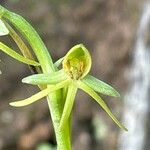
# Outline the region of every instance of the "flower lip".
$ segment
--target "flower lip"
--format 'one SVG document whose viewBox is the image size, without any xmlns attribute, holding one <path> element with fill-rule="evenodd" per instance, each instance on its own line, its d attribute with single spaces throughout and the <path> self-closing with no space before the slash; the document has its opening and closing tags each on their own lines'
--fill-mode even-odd
<svg viewBox="0 0 150 150">
<path fill-rule="evenodd" d="M 68 74 L 71 79 L 76 80 L 80 79 L 87 75 L 89 72 L 91 68 L 91 57 L 89 52 L 85 47 L 83 44 L 80 44 L 76 45 L 72 48 L 70 50 L 66 55 L 64 58 L 63 63 L 62 62 L 64 71 Z"/>
</svg>

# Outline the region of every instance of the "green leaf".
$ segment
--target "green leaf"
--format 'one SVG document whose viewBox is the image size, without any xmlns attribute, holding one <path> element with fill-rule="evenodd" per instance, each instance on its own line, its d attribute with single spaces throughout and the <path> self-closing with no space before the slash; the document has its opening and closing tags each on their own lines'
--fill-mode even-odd
<svg viewBox="0 0 150 150">
<path fill-rule="evenodd" d="M 0 36 L 7 35 L 9 34 L 9 31 L 1 19 L 0 20 Z"/>
<path fill-rule="evenodd" d="M 10 105 L 16 107 L 20 107 L 28 105 L 33 103 L 48 95 L 48 94 L 57 90 L 61 88 L 62 88 L 70 83 L 70 82 L 69 80 L 65 80 L 65 81 L 59 83 L 55 85 L 50 86 L 47 88 L 28 98 L 24 100 L 21 100 L 9 103 Z"/>
<path fill-rule="evenodd" d="M 65 103 L 64 108 L 61 119 L 59 128 L 60 128 L 61 131 L 64 127 L 65 129 L 65 126 L 68 120 L 72 110 L 74 101 L 76 95 L 77 89 L 76 85 L 73 83 L 71 83 L 68 88 L 68 91 Z"/>
<path fill-rule="evenodd" d="M 22 82 L 25 83 L 36 85 L 45 84 L 54 84 L 58 83 L 67 79 L 67 77 L 66 73 L 62 70 L 48 74 L 38 74 L 29 76 L 22 79 Z"/>
<path fill-rule="evenodd" d="M 37 62 L 24 57 L 13 50 L 4 44 L 0 42 L 0 50 L 1 50 L 5 53 L 17 60 L 26 64 L 35 66 L 39 66 L 40 64 Z"/>
<path fill-rule="evenodd" d="M 116 97 L 120 97 L 120 94 L 112 87 L 106 83 L 105 83 L 102 81 L 90 75 L 88 75 L 82 79 L 82 82 L 89 86 L 90 87 L 97 92 L 107 95 Z"/>
<path fill-rule="evenodd" d="M 113 114 L 109 108 L 106 104 L 97 93 L 88 86 L 81 81 L 78 81 L 78 88 L 82 89 L 84 91 L 97 101 L 97 102 L 107 113 L 111 118 L 118 126 L 126 131 L 128 131 L 128 129 L 120 123 L 117 119 Z"/>
</svg>

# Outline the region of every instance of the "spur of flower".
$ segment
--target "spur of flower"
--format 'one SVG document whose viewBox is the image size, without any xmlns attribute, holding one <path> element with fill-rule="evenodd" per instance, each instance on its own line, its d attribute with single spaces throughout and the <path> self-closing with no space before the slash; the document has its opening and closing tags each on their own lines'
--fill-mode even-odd
<svg viewBox="0 0 150 150">
<path fill-rule="evenodd" d="M 97 93 L 100 93 L 111 96 L 117 97 L 121 96 L 119 94 L 114 88 L 100 80 L 88 74 L 91 68 L 91 57 L 89 52 L 83 44 L 78 44 L 71 48 L 65 56 L 56 63 L 56 67 L 58 71 L 48 74 L 37 74 L 29 76 L 23 79 L 22 82 L 25 83 L 35 85 L 48 85 L 47 88 L 46 88 L 42 90 L 38 93 L 24 100 L 17 101 L 13 102 L 10 103 L 11 106 L 19 107 L 28 105 L 33 103 L 48 95 L 48 94 L 60 89 L 66 89 L 66 95 L 65 102 L 61 119 L 60 124 L 60 130 L 62 130 L 67 122 L 70 116 L 73 106 L 76 94 L 78 89 L 82 90 L 91 96 L 104 110 L 119 127 L 127 131 L 127 130 L 117 119 L 113 114 L 107 105 L 104 101 Z M 58 70 L 58 65 L 59 67 L 62 63 L 62 69 Z"/>
</svg>

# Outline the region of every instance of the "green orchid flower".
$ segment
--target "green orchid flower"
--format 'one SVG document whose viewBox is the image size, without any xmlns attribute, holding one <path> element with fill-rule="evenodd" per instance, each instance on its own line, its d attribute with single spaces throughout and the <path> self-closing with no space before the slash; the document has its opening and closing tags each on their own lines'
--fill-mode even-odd
<svg viewBox="0 0 150 150">
<path fill-rule="evenodd" d="M 70 116 L 74 102 L 75 97 L 79 88 L 84 91 L 96 100 L 101 107 L 103 108 L 119 127 L 127 131 L 127 130 L 116 118 L 105 103 L 97 93 L 101 93 L 110 96 L 119 97 L 120 95 L 114 88 L 90 75 L 89 74 L 91 67 L 91 57 L 87 49 L 81 44 L 74 46 L 64 57 L 59 59 L 55 64 L 47 48 L 37 32 L 31 25 L 28 21 L 21 16 L 15 13 L 8 10 L 0 5 L 0 36 L 10 35 L 10 36 L 14 41 L 17 45 L 22 55 L 21 55 L 9 47 L 2 43 L 0 43 L 0 49 L 7 54 L 17 60 L 29 65 L 30 69 L 35 75 L 30 76 L 23 79 L 22 82 L 35 85 L 38 85 L 41 91 L 38 93 L 24 100 L 13 102 L 9 104 L 16 107 L 25 106 L 37 101 L 46 96 L 47 100 L 56 137 L 57 145 L 57 150 L 71 150 L 71 131 Z M 35 56 L 38 61 L 37 63 L 35 60 Z M 27 41 L 28 45 L 25 45 Z M 62 68 L 59 66 L 62 65 Z M 57 68 L 61 68 L 60 70 Z M 30 47 L 29 49 L 28 44 Z M 23 41 L 26 40 L 26 42 Z"/>
<path fill-rule="evenodd" d="M 127 129 L 118 121 L 109 108 L 102 98 L 96 92 L 111 96 L 117 97 L 121 96 L 119 94 L 113 87 L 88 74 L 91 68 L 91 57 L 89 53 L 89 52 L 84 45 L 80 44 L 79 44 L 70 49 L 68 53 L 56 63 L 57 67 L 62 63 L 62 69 L 52 73 L 48 74 L 37 74 L 29 76 L 23 79 L 22 82 L 34 85 L 49 85 L 48 87 L 36 94 L 24 100 L 17 101 L 13 102 L 10 103 L 11 106 L 19 107 L 24 106 L 31 104 L 36 101 L 37 101 L 51 93 L 57 90 L 67 87 L 67 94 L 65 102 L 61 119 L 59 127 L 61 131 L 65 126 L 70 116 L 73 106 L 76 94 L 78 89 L 82 90 L 88 94 L 102 107 L 115 123 L 121 128 L 127 131 Z"/>
</svg>

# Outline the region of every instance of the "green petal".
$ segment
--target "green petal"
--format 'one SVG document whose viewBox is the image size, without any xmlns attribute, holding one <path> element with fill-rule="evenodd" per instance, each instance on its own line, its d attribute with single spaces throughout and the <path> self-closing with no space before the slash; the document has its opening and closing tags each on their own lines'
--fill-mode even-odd
<svg viewBox="0 0 150 150">
<path fill-rule="evenodd" d="M 48 74 L 38 74 L 29 76 L 23 79 L 22 80 L 23 83 L 33 84 L 33 85 L 48 84 L 55 84 L 67 79 L 67 77 L 66 73 L 62 70 L 52 73 Z"/>
<path fill-rule="evenodd" d="M 50 90 L 49 88 L 45 88 L 47 89 L 43 90 L 36 94 L 24 100 L 17 101 L 9 103 L 10 105 L 16 107 L 20 107 L 28 105 L 33 103 L 48 95 Z"/>
<path fill-rule="evenodd" d="M 0 42 L 0 50 L 1 50 L 5 53 L 17 60 L 26 64 L 35 66 L 39 66 L 40 64 L 37 62 L 24 57 L 13 50 L 4 44 Z"/>
<path fill-rule="evenodd" d="M 74 85 L 73 83 L 69 85 L 68 90 L 67 97 L 65 103 L 64 108 L 61 119 L 60 124 L 60 130 L 62 130 L 65 126 L 68 120 L 71 113 L 74 101 L 76 95 L 77 89 L 76 85 Z"/>
<path fill-rule="evenodd" d="M 9 31 L 1 19 L 0 20 L 0 36 L 7 35 L 9 34 Z"/>
<path fill-rule="evenodd" d="M 82 82 L 80 81 L 78 81 L 78 85 L 80 89 L 81 89 L 91 96 L 93 99 L 94 97 L 94 101 L 95 99 L 99 104 L 107 113 L 111 118 L 118 126 L 126 131 L 128 131 L 128 129 L 119 122 L 113 114 L 109 108 L 106 104 L 97 93 L 88 86 Z"/>
<path fill-rule="evenodd" d="M 33 103 L 48 95 L 48 94 L 57 90 L 61 88 L 62 88 L 70 83 L 70 80 L 66 80 L 64 81 L 59 83 L 55 85 L 50 86 L 47 88 L 28 98 L 24 100 L 17 101 L 9 103 L 10 105 L 16 107 L 20 107 L 28 105 Z"/>
<path fill-rule="evenodd" d="M 112 87 L 106 83 L 105 83 L 102 81 L 90 75 L 88 75 L 81 80 L 90 87 L 97 92 L 107 95 L 116 97 L 120 97 L 120 94 Z"/>
<path fill-rule="evenodd" d="M 65 72 L 69 75 L 71 79 L 73 79 L 77 80 L 82 78 L 87 75 L 91 68 L 91 57 L 89 52 L 83 44 L 79 44 L 77 45 L 76 45 L 68 51 L 69 52 L 65 55 L 62 65 L 63 63 L 63 68 Z"/>
</svg>

